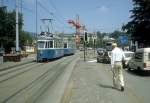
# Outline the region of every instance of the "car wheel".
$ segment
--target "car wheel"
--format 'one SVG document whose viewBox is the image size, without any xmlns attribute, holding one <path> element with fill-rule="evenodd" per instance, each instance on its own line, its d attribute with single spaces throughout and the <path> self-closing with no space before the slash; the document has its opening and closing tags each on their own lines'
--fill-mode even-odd
<svg viewBox="0 0 150 103">
<path fill-rule="evenodd" d="M 141 72 L 141 70 L 139 66 L 137 69 L 138 72 Z"/>
<path fill-rule="evenodd" d="M 97 58 L 97 63 L 99 63 L 99 60 Z"/>
<path fill-rule="evenodd" d="M 127 63 L 126 68 L 129 68 L 129 65 Z"/>
<path fill-rule="evenodd" d="M 129 71 L 131 71 L 131 67 L 128 65 L 127 67 Z"/>
</svg>

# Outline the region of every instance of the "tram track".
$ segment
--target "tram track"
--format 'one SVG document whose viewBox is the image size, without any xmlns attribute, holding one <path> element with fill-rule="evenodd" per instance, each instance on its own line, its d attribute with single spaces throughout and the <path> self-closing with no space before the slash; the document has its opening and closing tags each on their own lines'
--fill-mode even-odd
<svg viewBox="0 0 150 103">
<path fill-rule="evenodd" d="M 16 77 L 31 70 L 36 68 L 37 67 L 42 67 L 40 66 L 47 64 L 45 63 L 50 63 L 48 62 L 39 63 L 33 62 L 31 62 L 27 64 L 28 63 L 26 63 L 22 65 L 18 65 L 12 68 L 7 69 L 0 72 L 0 83 L 1 83 L 8 80 Z M 58 61 L 52 61 L 54 62 L 51 62 L 52 64 Z M 5 76 L 7 77 L 4 77 Z"/>
<path fill-rule="evenodd" d="M 26 62 L 14 65 L 1 68 L 0 71 L 1 72 L 9 70 L 23 65 L 29 64 L 35 62 L 33 61 L 29 61 L 27 62 Z"/>
<path fill-rule="evenodd" d="M 45 81 L 44 83 L 43 81 L 43 85 L 38 89 L 40 90 L 36 92 L 35 95 L 31 96 L 25 103 L 36 103 L 39 98 L 43 93 L 44 95 L 44 93 L 47 89 L 48 88 L 52 85 L 59 76 L 60 74 L 64 72 L 67 66 L 69 65 L 70 61 L 73 61 L 74 59 L 67 61 L 68 62 L 66 66 L 66 64 L 62 64 L 61 62 L 61 64 L 56 66 L 56 68 L 59 70 L 55 71 L 55 74 L 54 72 L 52 79 L 51 77 L 46 80 Z M 47 75 L 52 71 L 47 71 L 49 72 L 44 76 L 46 77 L 42 79 L 44 79 L 48 76 L 45 76 Z"/>
<path fill-rule="evenodd" d="M 1 70 L 0 74 L 0 78 L 1 77 L 10 73 L 14 72 L 18 70 L 23 69 L 26 67 L 33 66 L 31 65 L 36 64 L 34 62 L 30 62 L 30 63 L 17 66 L 11 68 L 10 66 L 10 68 L 5 70 Z"/>
<path fill-rule="evenodd" d="M 60 61 L 51 63 L 52 64 L 51 65 L 47 70 L 48 65 L 50 65 L 49 63 L 47 63 L 44 65 L 42 67 L 43 70 L 46 69 L 42 74 L 35 79 L 31 81 L 29 82 L 31 83 L 29 83 L 15 91 L 5 98 L 3 98 L 3 99 L 0 103 L 9 103 L 13 102 L 10 100 L 15 99 L 18 97 L 16 96 L 24 95 L 25 92 L 26 96 L 26 99 L 28 96 L 28 99 L 23 101 L 27 101 L 24 103 L 33 103 L 45 90 L 46 92 L 46 88 L 48 88 L 57 78 L 65 69 L 69 64 L 69 62 L 73 60 L 74 59 L 69 60 L 71 59 L 66 58 L 65 59 Z M 28 92 L 32 92 L 29 94 L 32 94 L 29 98 L 28 93 Z M 15 77 L 18 75 L 17 73 Z M 37 67 L 36 69 L 38 69 Z M 64 63 L 65 62 L 67 63 Z"/>
<path fill-rule="evenodd" d="M 33 62 L 32 64 L 26 65 L 24 67 L 19 67 L 19 68 L 11 69 L 11 71 L 8 71 L 1 74 L 0 74 L 0 83 L 4 82 L 10 79 L 12 79 L 24 73 L 36 68 L 36 67 L 42 66 L 43 64 L 34 64 Z M 34 64 L 34 65 L 33 64 Z M 27 67 L 26 67 L 27 66 Z"/>
</svg>

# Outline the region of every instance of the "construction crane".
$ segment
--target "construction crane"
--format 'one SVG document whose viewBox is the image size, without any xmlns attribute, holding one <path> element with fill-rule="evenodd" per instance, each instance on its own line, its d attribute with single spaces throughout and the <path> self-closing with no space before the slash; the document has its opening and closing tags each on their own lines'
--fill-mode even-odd
<svg viewBox="0 0 150 103">
<path fill-rule="evenodd" d="M 77 14 L 76 21 L 72 20 L 68 20 L 68 24 L 73 25 L 71 26 L 75 27 L 76 31 L 75 39 L 76 41 L 76 45 L 77 49 L 79 49 L 80 43 L 80 32 L 81 26 L 79 20 L 79 16 Z"/>
</svg>

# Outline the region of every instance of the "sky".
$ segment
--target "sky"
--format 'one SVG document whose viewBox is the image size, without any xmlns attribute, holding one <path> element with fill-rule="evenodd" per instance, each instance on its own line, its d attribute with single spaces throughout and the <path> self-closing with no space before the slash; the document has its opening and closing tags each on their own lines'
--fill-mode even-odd
<svg viewBox="0 0 150 103">
<path fill-rule="evenodd" d="M 38 14 L 37 18 L 38 22 L 37 24 L 38 29 L 38 33 L 45 30 L 45 25 L 49 25 L 51 31 L 54 32 L 60 32 L 71 33 L 75 32 L 75 28 L 68 24 L 67 21 L 71 19 L 75 21 L 78 14 L 79 20 L 81 25 L 85 25 L 87 31 L 92 32 L 98 31 L 103 32 L 109 33 L 114 31 L 115 30 L 120 30 L 122 25 L 128 23 L 126 22 L 130 21 L 130 17 L 131 13 L 129 11 L 133 9 L 133 5 L 132 0 L 37 0 L 38 2 L 37 8 Z M 24 23 L 23 29 L 26 31 L 32 32 L 36 32 L 36 0 L 22 0 L 22 8 L 21 10 L 21 5 L 19 11 L 23 13 L 23 17 Z M 9 10 L 15 9 L 15 0 L 2 0 L 4 1 L 4 5 L 8 7 Z M 42 19 L 52 19 L 52 21 L 50 25 L 49 22 L 42 22 L 41 18 Z"/>
</svg>

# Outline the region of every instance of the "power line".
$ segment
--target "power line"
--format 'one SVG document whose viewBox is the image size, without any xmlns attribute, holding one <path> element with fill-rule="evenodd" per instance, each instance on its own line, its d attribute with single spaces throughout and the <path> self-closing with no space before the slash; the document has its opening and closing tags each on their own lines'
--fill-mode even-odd
<svg viewBox="0 0 150 103">
<path fill-rule="evenodd" d="M 35 13 L 34 14 L 36 13 L 32 10 L 28 8 L 22 6 L 22 9 L 27 11 L 31 13 Z"/>
<path fill-rule="evenodd" d="M 52 15 L 60 22 L 61 26 L 62 24 L 65 25 L 67 25 L 62 21 L 65 21 L 65 19 L 62 15 L 62 14 L 57 8 L 53 2 L 52 0 L 49 0 L 50 5 L 54 8 L 59 15 L 59 17 L 55 16 L 57 15 Z M 60 19 L 59 20 L 59 18 L 60 18 Z"/>
<path fill-rule="evenodd" d="M 52 0 L 48 0 L 51 5 L 58 13 L 64 20 L 66 19 L 62 16 L 62 14 L 57 8 L 53 2 Z"/>
<path fill-rule="evenodd" d="M 52 18 L 55 18 L 59 24 L 63 25 L 67 25 L 59 19 L 55 14 L 51 12 L 44 6 L 39 2 L 38 1 L 39 6 L 52 16 L 54 17 Z"/>
<path fill-rule="evenodd" d="M 44 6 L 39 2 L 37 0 L 38 5 L 47 12 L 51 15 L 53 15 L 53 13 L 51 12 Z"/>
</svg>

